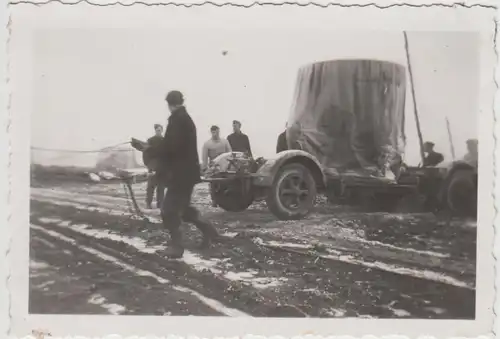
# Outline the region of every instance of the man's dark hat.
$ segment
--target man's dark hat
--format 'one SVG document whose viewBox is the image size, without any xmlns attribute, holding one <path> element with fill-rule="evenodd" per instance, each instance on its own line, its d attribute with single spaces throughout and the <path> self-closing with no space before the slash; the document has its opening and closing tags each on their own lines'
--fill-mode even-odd
<svg viewBox="0 0 500 339">
<path fill-rule="evenodd" d="M 240 121 L 236 120 L 232 120 L 234 121 L 231 123 L 236 124 L 237 124 L 241 126 L 242 125 Z"/>
<path fill-rule="evenodd" d="M 429 146 L 433 147 L 436 145 L 432 142 L 428 141 L 424 143 L 424 146 Z"/>
<path fill-rule="evenodd" d="M 158 128 L 163 128 L 161 124 L 154 124 L 154 129 L 156 130 Z"/>
<path fill-rule="evenodd" d="M 168 93 L 166 97 L 166 100 L 169 105 L 175 106 L 179 105 L 183 105 L 184 101 L 184 99 L 183 95 L 180 91 L 174 90 Z"/>
</svg>

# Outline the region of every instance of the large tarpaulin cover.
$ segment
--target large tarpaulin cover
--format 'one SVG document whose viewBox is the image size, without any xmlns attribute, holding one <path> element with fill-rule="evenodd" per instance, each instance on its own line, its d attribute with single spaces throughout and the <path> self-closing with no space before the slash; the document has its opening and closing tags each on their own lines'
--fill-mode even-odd
<svg viewBox="0 0 500 339">
<path fill-rule="evenodd" d="M 287 130 L 287 140 L 289 148 L 296 148 L 297 142 L 302 149 L 316 156 L 322 165 L 336 170 L 371 167 L 389 167 L 401 161 L 405 147 L 404 116 L 406 81 L 406 70 L 404 66 L 390 62 L 371 60 L 335 60 L 316 63 L 303 67 L 299 70 L 293 102 Z"/>
</svg>

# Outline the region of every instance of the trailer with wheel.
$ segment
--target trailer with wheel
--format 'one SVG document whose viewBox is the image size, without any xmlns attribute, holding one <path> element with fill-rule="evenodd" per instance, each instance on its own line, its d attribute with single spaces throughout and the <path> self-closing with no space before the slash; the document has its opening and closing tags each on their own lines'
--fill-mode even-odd
<svg viewBox="0 0 500 339">
<path fill-rule="evenodd" d="M 223 209 L 233 212 L 243 211 L 256 201 L 264 200 L 270 211 L 279 219 L 286 220 L 303 218 L 312 211 L 318 194 L 324 194 L 334 203 L 363 204 L 383 210 L 397 210 L 402 203 L 420 204 L 426 209 L 433 212 L 446 210 L 455 214 L 473 216 L 477 210 L 477 167 L 460 160 L 437 168 L 414 167 L 408 166 L 403 161 L 406 142 L 404 131 L 404 112 L 406 93 L 406 67 L 395 63 L 375 60 L 333 60 L 306 65 L 299 72 L 291 113 L 288 119 L 287 138 L 289 150 L 277 154 L 271 159 L 253 159 L 242 153 L 234 152 L 222 154 L 213 161 L 203 179 L 209 183 L 213 199 Z"/>
</svg>

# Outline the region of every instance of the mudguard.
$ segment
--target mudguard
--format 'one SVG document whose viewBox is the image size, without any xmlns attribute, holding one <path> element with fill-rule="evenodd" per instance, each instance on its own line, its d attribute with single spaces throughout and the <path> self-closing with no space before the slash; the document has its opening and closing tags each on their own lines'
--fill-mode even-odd
<svg viewBox="0 0 500 339">
<path fill-rule="evenodd" d="M 258 170 L 254 175 L 254 184 L 258 186 L 270 187 L 272 184 L 276 174 L 284 165 L 296 162 L 304 165 L 311 170 L 311 172 L 316 182 L 319 187 L 326 187 L 326 179 L 320 163 L 314 156 L 307 152 L 300 150 L 287 150 L 277 154 L 272 158 L 267 160 Z"/>
<path fill-rule="evenodd" d="M 457 160 L 452 162 L 451 162 L 444 167 L 440 168 L 442 175 L 443 181 L 438 194 L 438 198 L 441 203 L 444 203 L 446 196 L 446 190 L 453 174 L 458 170 L 473 170 L 476 175 L 478 174 L 478 168 L 463 160 Z"/>
</svg>

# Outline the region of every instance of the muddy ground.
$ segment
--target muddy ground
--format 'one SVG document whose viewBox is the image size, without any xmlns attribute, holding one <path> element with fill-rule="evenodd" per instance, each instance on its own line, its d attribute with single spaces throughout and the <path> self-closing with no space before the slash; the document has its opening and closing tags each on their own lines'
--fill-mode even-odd
<svg viewBox="0 0 500 339">
<path fill-rule="evenodd" d="M 333 317 L 473 319 L 475 315 L 476 222 L 466 220 L 454 220 L 449 224 L 431 214 L 403 214 L 369 213 L 347 206 L 330 206 L 321 200 L 313 214 L 303 221 L 279 221 L 267 211 L 265 204 L 257 203 L 245 212 L 231 213 L 211 207 L 207 185 L 199 184 L 194 194 L 194 203 L 224 234 L 226 241 L 208 250 L 199 250 L 200 234 L 187 224 L 183 227 L 187 252 L 182 260 L 168 260 L 161 256 L 169 238 L 160 225 L 159 210 L 145 210 L 151 221 L 147 223 L 131 213 L 124 189 L 119 183 L 54 182 L 33 180 L 31 194 L 30 313 L 45 314 L 213 315 L 267 317 Z M 139 202 L 144 209 L 145 183 L 134 185 Z"/>
</svg>

